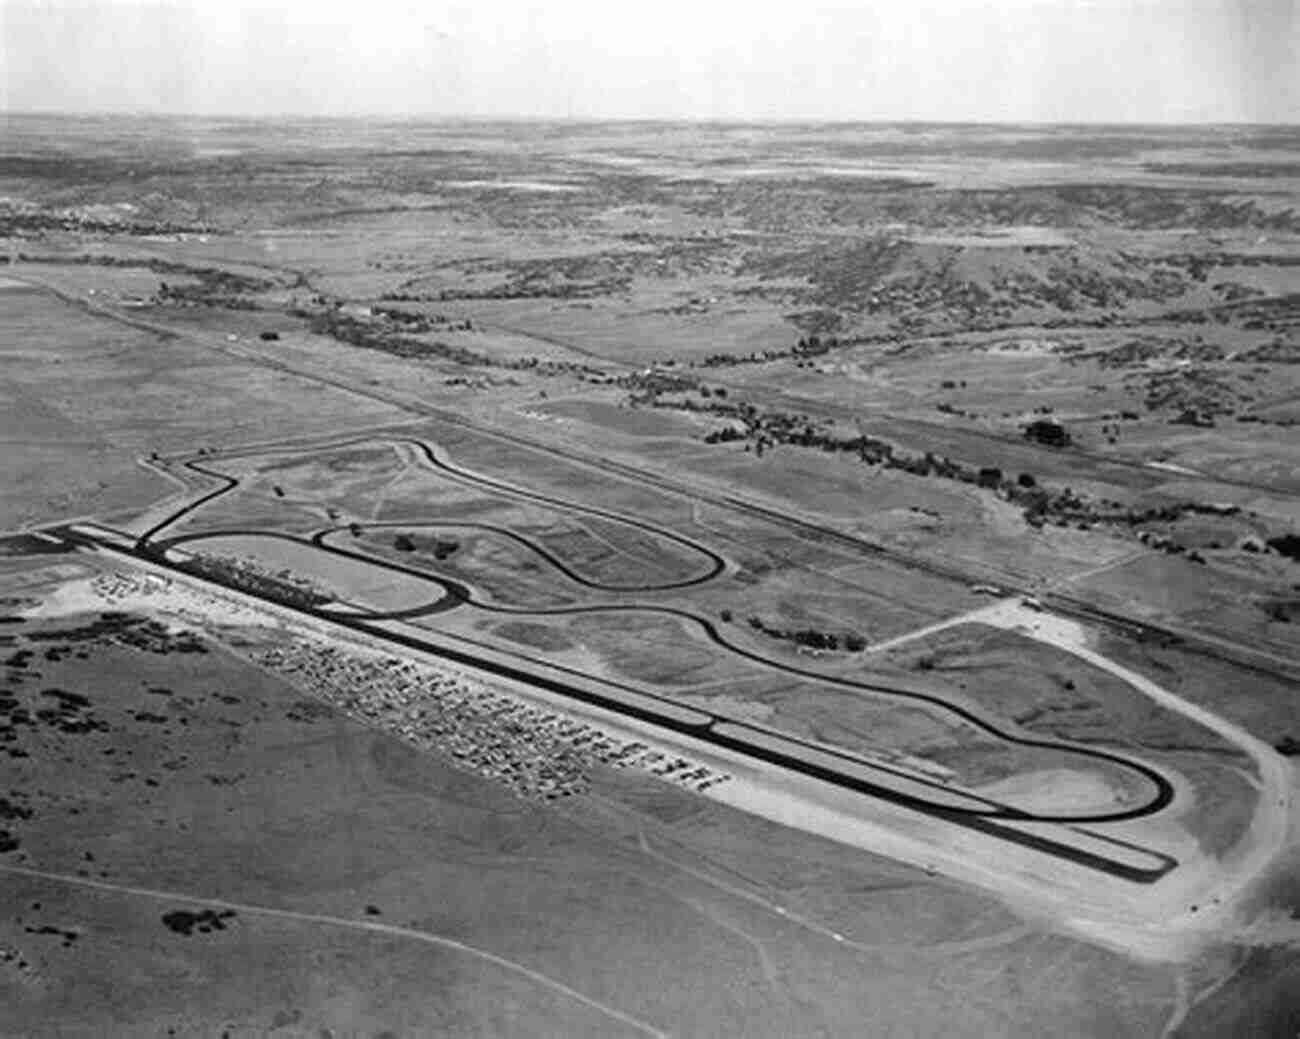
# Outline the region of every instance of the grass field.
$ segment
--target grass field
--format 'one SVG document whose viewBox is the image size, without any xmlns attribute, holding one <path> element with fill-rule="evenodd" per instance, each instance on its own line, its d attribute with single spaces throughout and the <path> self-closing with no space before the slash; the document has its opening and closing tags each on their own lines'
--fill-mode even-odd
<svg viewBox="0 0 1300 1039">
<path fill-rule="evenodd" d="M 1161 708 L 1122 680 L 1059 650 L 1016 633 L 971 624 L 956 626 L 885 652 L 884 661 L 943 684 L 958 695 L 1033 732 L 1088 743 L 1110 739 L 1154 749 L 1188 749 L 1231 755 L 1231 747 L 1217 735 L 1181 716 Z"/>
<path fill-rule="evenodd" d="M 0 923 L 6 953 L 0 975 L 9 1021 L 28 1035 L 79 1035 L 109 1025 L 127 1031 L 264 1033 L 279 1028 L 417 1032 L 609 1035 L 639 1032 L 590 1004 L 606 1005 L 663 1030 L 728 1035 L 815 1035 L 867 1020 L 891 1028 L 900 985 L 926 989 L 934 1027 L 972 994 L 1032 986 L 1033 999 L 991 999 L 975 1011 L 986 1030 L 1034 1032 L 1126 966 L 1113 956 L 1027 930 L 987 901 L 845 848 L 793 839 L 790 832 L 623 773 L 601 778 L 589 803 L 560 811 L 515 802 L 490 785 L 351 722 L 210 644 L 164 633 L 88 635 L 89 620 L 70 619 L 8 628 L 9 645 L 38 651 L 26 666 L 6 668 L 6 695 L 21 705 L 62 704 L 48 719 L 18 728 L 5 798 L 24 814 L 5 823 L 19 843 L 0 863 L 34 873 L 6 876 L 11 908 Z M 1122 1034 L 1141 1034 L 1170 998 L 1164 972 L 1154 969 L 1111 1014 Z M 992 985 L 961 947 L 1003 947 L 1016 973 Z M 847 946 L 791 919 L 818 920 L 853 939 Z M 1044 969 L 1076 980 L 1044 986 Z M 172 913 L 200 920 L 186 935 Z M 222 925 L 202 924 L 209 908 Z"/>
<path fill-rule="evenodd" d="M 327 432 L 380 420 L 393 412 L 329 390 L 305 391 L 298 379 L 273 374 L 168 338 L 106 320 L 42 292 L 12 291 L 0 295 L 0 336 L 5 364 L 0 389 L 7 403 L 0 420 L 5 486 L 3 521 L 6 527 L 83 513 L 113 514 L 171 492 L 170 484 L 140 469 L 135 459 L 152 451 L 203 446 L 217 437 L 228 442 L 256 440 L 292 432 Z"/>
</svg>

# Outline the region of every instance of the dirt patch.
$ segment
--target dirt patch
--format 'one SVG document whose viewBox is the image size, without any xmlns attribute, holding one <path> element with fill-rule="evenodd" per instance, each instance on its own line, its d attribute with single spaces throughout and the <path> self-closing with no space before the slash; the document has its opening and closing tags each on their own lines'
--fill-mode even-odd
<svg viewBox="0 0 1300 1039">
<path fill-rule="evenodd" d="M 561 652 L 574 648 L 575 643 L 561 631 L 550 625 L 517 621 L 493 626 L 492 630 L 495 635 L 520 644 L 552 652 Z"/>
</svg>

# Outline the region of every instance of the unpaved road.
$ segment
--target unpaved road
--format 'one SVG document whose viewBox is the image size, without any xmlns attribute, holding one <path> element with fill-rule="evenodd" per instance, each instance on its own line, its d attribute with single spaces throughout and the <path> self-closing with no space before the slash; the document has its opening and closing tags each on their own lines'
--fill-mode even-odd
<svg viewBox="0 0 1300 1039">
<path fill-rule="evenodd" d="M 1272 747 L 1234 723 L 1163 688 L 1159 684 L 1090 648 L 1085 630 L 1075 622 L 1025 606 L 1024 601 L 1012 598 L 980 612 L 979 622 L 1020 633 L 1063 650 L 1123 680 L 1161 706 L 1206 727 L 1250 756 L 1260 773 L 1260 791 L 1252 824 L 1229 864 L 1206 870 L 1211 882 L 1197 891 L 1193 902 L 1176 908 L 1182 917 L 1168 921 L 1167 929 L 1208 930 L 1211 924 L 1225 925 L 1232 910 L 1232 900 L 1263 872 L 1289 842 L 1294 808 L 1296 774 L 1289 762 Z"/>
</svg>

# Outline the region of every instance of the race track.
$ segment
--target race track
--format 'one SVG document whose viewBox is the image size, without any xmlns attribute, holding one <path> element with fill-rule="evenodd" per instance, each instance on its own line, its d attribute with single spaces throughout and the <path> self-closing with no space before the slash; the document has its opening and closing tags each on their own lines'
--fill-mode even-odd
<svg viewBox="0 0 1300 1039">
<path fill-rule="evenodd" d="M 702 586 L 727 574 L 729 561 L 713 547 L 643 519 L 538 492 L 466 469 L 424 440 L 388 435 L 335 440 L 311 448 L 316 452 L 375 442 L 401 444 L 437 474 L 504 499 L 534 504 L 559 513 L 623 525 L 669 544 L 698 563 L 687 576 L 615 582 L 598 579 L 526 533 L 503 526 L 450 518 L 333 526 L 302 535 L 273 530 L 215 528 L 168 535 L 183 520 L 200 520 L 204 508 L 241 487 L 241 479 L 222 467 L 220 458 L 284 456 L 286 447 L 274 445 L 182 462 L 186 470 L 215 485 L 182 503 L 130 543 L 129 553 L 156 565 L 183 572 L 179 556 L 217 538 L 255 538 L 292 543 L 294 553 L 313 552 L 427 584 L 430 595 L 419 604 L 387 611 L 351 604 L 289 605 L 300 612 L 392 643 L 428 652 L 623 715 L 792 772 L 1137 883 L 1153 883 L 1179 865 L 1172 856 L 1085 827 L 1141 819 L 1163 811 L 1174 799 L 1174 785 L 1158 769 L 1132 756 L 1066 741 L 1033 737 L 981 711 L 932 693 L 824 674 L 758 653 L 734 640 L 711 617 L 674 603 L 654 602 L 656 595 Z M 378 622 L 411 620 L 460 609 L 538 618 L 609 613 L 660 615 L 687 625 L 714 650 L 768 671 L 869 696 L 891 698 L 943 713 L 1008 746 L 1055 752 L 1079 763 L 1124 770 L 1148 791 L 1140 801 L 1109 811 L 1033 811 L 965 790 L 924 774 L 872 760 L 647 690 L 577 672 L 552 661 L 455 635 L 421 636 L 418 628 L 379 626 Z M 470 530 L 531 554 L 575 594 L 615 600 L 561 606 L 523 607 L 492 601 L 467 581 L 439 572 L 434 561 L 414 566 L 341 545 L 344 534 L 392 529 L 440 533 Z M 59 528 L 60 536 L 83 543 L 98 540 L 84 529 Z M 98 544 L 122 552 L 123 545 Z"/>
</svg>

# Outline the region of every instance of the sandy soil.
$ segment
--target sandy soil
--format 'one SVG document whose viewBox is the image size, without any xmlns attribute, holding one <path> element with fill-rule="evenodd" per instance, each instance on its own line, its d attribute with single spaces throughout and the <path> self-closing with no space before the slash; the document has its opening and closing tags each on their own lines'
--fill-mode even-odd
<svg viewBox="0 0 1300 1039">
<path fill-rule="evenodd" d="M 1121 806 L 1122 800 L 1101 776 L 1067 769 L 1058 769 L 1022 773 L 977 788 L 978 792 L 988 797 L 1013 803 L 1027 810 L 1038 812 L 1063 812 L 1093 809 L 1100 811 Z"/>
</svg>

